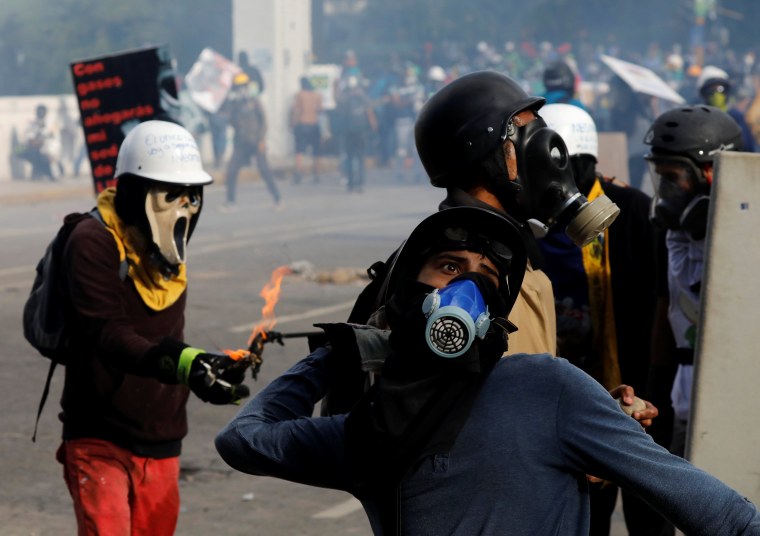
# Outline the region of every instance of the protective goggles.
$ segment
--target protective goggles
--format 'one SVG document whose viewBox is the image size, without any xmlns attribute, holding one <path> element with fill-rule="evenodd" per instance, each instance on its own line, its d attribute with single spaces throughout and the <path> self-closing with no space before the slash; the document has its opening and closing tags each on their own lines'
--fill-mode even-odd
<svg viewBox="0 0 760 536">
<path fill-rule="evenodd" d="M 512 250 L 505 244 L 491 239 L 479 233 L 475 233 L 461 227 L 450 227 L 443 230 L 442 236 L 437 245 L 436 249 L 441 250 L 451 249 L 452 250 L 467 250 L 481 253 L 491 259 L 506 276 L 510 268 L 513 255 Z"/>
</svg>

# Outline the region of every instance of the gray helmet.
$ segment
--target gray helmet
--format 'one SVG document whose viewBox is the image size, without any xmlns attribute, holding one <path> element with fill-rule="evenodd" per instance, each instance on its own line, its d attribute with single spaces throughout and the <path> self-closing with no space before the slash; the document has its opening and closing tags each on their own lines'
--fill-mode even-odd
<svg viewBox="0 0 760 536">
<path fill-rule="evenodd" d="M 415 125 L 415 141 L 421 161 L 433 185 L 438 187 L 463 186 L 457 182 L 464 180 L 462 172 L 481 162 L 505 142 L 508 122 L 515 114 L 527 109 L 537 110 L 546 102 L 542 97 L 530 96 L 515 81 L 500 73 L 492 71 L 480 71 L 465 75 L 453 81 L 434 94 L 423 107 Z"/>
<path fill-rule="evenodd" d="M 742 130 L 731 116 L 715 107 L 706 105 L 696 105 L 694 106 L 682 106 L 665 112 L 656 118 L 645 136 L 644 143 L 651 145 L 651 153 L 645 157 L 650 161 L 659 156 L 684 156 L 699 164 L 712 162 L 716 153 L 729 150 L 738 151 L 742 150 Z"/>
</svg>

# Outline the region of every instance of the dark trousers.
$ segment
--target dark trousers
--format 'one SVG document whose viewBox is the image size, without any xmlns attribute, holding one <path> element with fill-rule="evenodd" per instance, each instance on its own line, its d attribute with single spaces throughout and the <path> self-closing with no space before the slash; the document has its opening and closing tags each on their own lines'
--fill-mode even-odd
<svg viewBox="0 0 760 536">
<path fill-rule="evenodd" d="M 365 181 L 365 143 L 361 136 L 349 136 L 344 140 L 345 158 L 345 169 L 348 183 L 347 187 L 349 191 L 362 191 Z"/>
<path fill-rule="evenodd" d="M 269 191 L 275 203 L 279 203 L 280 199 L 280 194 L 275 182 L 265 153 L 258 151 L 257 147 L 246 144 L 235 144 L 228 167 L 226 181 L 226 199 L 228 203 L 234 203 L 236 199 L 237 178 L 241 169 L 249 165 L 253 156 L 256 156 L 256 161 L 259 172 Z"/>
</svg>

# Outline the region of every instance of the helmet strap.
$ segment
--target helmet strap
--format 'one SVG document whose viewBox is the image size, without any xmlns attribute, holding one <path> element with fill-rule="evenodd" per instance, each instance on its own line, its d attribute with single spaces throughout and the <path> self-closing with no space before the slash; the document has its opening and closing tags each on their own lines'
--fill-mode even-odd
<svg viewBox="0 0 760 536">
<path fill-rule="evenodd" d="M 492 191 L 506 212 L 514 217 L 521 218 L 521 210 L 518 202 L 518 198 L 521 187 L 518 180 L 510 180 L 503 149 L 501 144 L 490 156 L 483 160 L 481 166 L 482 172 L 486 179 L 487 188 Z"/>
</svg>

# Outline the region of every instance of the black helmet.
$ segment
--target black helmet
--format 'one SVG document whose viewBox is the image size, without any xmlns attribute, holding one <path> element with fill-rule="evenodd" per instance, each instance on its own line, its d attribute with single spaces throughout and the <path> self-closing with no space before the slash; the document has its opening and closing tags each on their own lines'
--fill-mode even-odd
<svg viewBox="0 0 760 536">
<path fill-rule="evenodd" d="M 651 153 L 645 157 L 650 161 L 658 156 L 685 156 L 698 164 L 712 162 L 718 152 L 730 150 L 737 151 L 742 150 L 742 130 L 731 116 L 715 107 L 706 105 L 681 106 L 659 115 L 646 133 L 644 143 L 652 146 Z"/>
<path fill-rule="evenodd" d="M 575 89 L 575 74 L 569 66 L 562 61 L 556 61 L 545 68 L 543 75 L 543 81 L 546 91 L 556 91 L 560 90 L 574 93 Z"/>
<path fill-rule="evenodd" d="M 526 268 L 527 259 L 524 241 L 516 226 L 504 217 L 488 209 L 470 206 L 464 206 L 444 209 L 431 215 L 418 224 L 397 252 L 389 270 L 385 285 L 384 300 L 389 299 L 403 280 L 416 277 L 429 255 L 441 251 L 465 249 L 481 253 L 492 261 L 499 272 L 499 291 L 509 312 L 517 298 Z"/>
<path fill-rule="evenodd" d="M 514 81 L 505 75 L 492 71 L 480 71 L 465 75 L 453 81 L 434 94 L 423 107 L 415 125 L 415 141 L 421 161 L 433 185 L 439 187 L 457 186 L 458 180 L 464 180 L 460 174 L 482 161 L 491 154 L 504 142 L 509 118 L 526 109 L 538 110 L 546 101 L 540 97 L 530 96 Z"/>
</svg>

